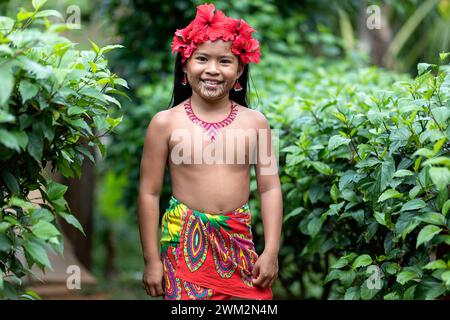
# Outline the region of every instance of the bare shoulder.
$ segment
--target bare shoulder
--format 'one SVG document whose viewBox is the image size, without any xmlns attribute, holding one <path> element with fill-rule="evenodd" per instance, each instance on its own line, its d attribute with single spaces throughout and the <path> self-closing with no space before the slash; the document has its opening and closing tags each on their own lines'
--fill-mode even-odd
<svg viewBox="0 0 450 320">
<path fill-rule="evenodd" d="M 239 105 L 240 111 L 246 119 L 246 121 L 250 122 L 252 127 L 259 128 L 266 128 L 269 126 L 266 118 L 263 113 L 258 110 L 252 109 Z"/>
<path fill-rule="evenodd" d="M 151 138 L 148 136 L 156 135 L 160 138 L 164 138 L 167 139 L 170 132 L 171 119 L 173 111 L 171 109 L 167 109 L 158 112 L 152 117 L 149 123 L 147 130 L 147 138 Z"/>
</svg>

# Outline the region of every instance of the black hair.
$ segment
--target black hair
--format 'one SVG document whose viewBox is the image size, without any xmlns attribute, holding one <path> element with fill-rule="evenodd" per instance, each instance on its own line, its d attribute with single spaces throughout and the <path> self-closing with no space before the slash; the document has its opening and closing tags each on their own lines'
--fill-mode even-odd
<svg viewBox="0 0 450 320">
<path fill-rule="evenodd" d="M 171 100 L 169 104 L 169 109 L 179 104 L 188 98 L 192 95 L 192 89 L 189 84 L 183 86 L 181 82 L 184 76 L 183 65 L 181 61 L 181 54 L 178 52 L 177 54 L 174 71 L 174 82 L 172 95 Z M 235 102 L 247 108 L 249 104 L 247 99 L 248 87 L 249 66 L 250 65 L 246 64 L 242 74 L 238 80 L 240 84 L 243 89 L 239 91 L 230 90 L 229 95 L 230 99 Z"/>
</svg>

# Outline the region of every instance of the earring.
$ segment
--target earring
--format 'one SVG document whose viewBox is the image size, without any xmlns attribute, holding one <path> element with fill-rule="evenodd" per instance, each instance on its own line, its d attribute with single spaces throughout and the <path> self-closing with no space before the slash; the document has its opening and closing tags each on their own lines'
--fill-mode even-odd
<svg viewBox="0 0 450 320">
<path fill-rule="evenodd" d="M 185 72 L 182 80 L 181 83 L 184 87 L 185 86 L 187 85 L 187 80 L 186 73 Z"/>
<path fill-rule="evenodd" d="M 235 91 L 241 91 L 243 88 L 242 87 L 236 79 L 236 82 L 233 88 Z"/>
</svg>

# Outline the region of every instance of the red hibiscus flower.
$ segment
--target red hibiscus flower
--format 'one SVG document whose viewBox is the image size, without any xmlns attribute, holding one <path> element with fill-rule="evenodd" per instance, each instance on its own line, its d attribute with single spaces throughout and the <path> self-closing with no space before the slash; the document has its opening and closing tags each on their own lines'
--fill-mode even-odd
<svg viewBox="0 0 450 320">
<path fill-rule="evenodd" d="M 233 42 L 232 51 L 234 55 L 240 56 L 242 62 L 246 64 L 252 62 L 259 63 L 260 59 L 259 43 L 257 39 L 249 38 L 237 37 Z"/>
</svg>

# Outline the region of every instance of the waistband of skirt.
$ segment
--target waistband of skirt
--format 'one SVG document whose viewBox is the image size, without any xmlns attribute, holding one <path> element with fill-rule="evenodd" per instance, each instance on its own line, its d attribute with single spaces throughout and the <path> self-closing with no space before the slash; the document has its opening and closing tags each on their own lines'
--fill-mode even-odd
<svg viewBox="0 0 450 320">
<path fill-rule="evenodd" d="M 169 201 L 169 205 L 172 206 L 179 204 L 181 204 L 185 206 L 195 212 L 204 214 L 219 215 L 231 215 L 237 213 L 235 212 L 249 211 L 249 206 L 248 202 L 245 203 L 239 207 L 227 212 L 216 212 L 202 211 L 190 208 L 189 207 L 189 206 L 184 203 L 176 198 L 175 196 L 171 195 L 171 197 Z"/>
</svg>

